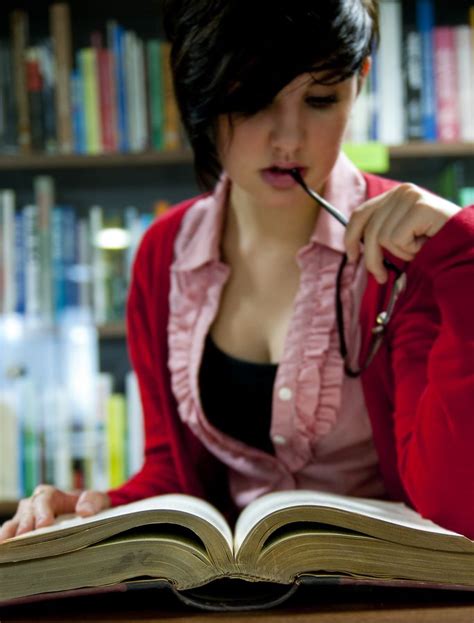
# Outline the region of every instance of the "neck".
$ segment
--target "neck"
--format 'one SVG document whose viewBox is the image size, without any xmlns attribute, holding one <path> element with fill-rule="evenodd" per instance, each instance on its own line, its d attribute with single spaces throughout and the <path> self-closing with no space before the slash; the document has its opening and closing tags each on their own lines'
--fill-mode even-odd
<svg viewBox="0 0 474 623">
<path fill-rule="evenodd" d="M 254 250 L 268 248 L 269 243 L 274 248 L 293 255 L 302 247 L 308 243 L 314 230 L 319 212 L 319 206 L 309 197 L 299 195 L 299 200 L 292 205 L 283 202 L 279 205 L 267 206 L 256 202 L 240 188 L 232 185 L 229 197 L 229 206 L 225 225 L 224 248 L 230 243 L 235 251 L 242 253 L 250 253 Z"/>
</svg>

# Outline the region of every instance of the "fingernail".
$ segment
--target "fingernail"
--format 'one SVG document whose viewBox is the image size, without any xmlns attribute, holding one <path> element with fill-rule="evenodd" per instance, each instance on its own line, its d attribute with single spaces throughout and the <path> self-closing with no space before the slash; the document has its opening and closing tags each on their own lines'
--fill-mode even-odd
<svg viewBox="0 0 474 623">
<path fill-rule="evenodd" d="M 77 510 L 82 513 L 90 514 L 94 514 L 95 510 L 91 503 L 87 502 L 83 502 L 79 504 L 78 503 L 76 510 Z"/>
</svg>

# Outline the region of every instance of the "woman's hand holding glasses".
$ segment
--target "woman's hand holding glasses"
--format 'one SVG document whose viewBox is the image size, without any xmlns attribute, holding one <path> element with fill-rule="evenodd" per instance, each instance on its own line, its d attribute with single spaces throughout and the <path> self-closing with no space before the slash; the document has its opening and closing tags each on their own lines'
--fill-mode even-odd
<svg viewBox="0 0 474 623">
<path fill-rule="evenodd" d="M 349 260 L 354 261 L 358 259 L 361 250 L 360 241 L 364 240 L 364 259 L 368 270 L 380 284 L 384 284 L 389 276 L 383 262 L 383 248 L 404 261 L 412 261 L 427 240 L 439 232 L 446 222 L 462 209 L 461 208 L 412 184 L 402 184 L 387 192 L 367 201 L 356 209 L 350 219 L 345 231 L 345 243 Z"/>
</svg>

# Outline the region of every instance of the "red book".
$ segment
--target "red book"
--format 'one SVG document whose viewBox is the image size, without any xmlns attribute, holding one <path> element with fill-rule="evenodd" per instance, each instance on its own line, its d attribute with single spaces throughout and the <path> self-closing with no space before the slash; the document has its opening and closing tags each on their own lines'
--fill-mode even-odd
<svg viewBox="0 0 474 623">
<path fill-rule="evenodd" d="M 457 64 L 455 31 L 454 27 L 435 27 L 434 32 L 434 57 L 436 92 L 436 108 L 438 140 L 442 142 L 460 141 L 460 128 L 458 106 L 458 85 Z"/>
<path fill-rule="evenodd" d="M 115 125 L 116 123 L 114 113 L 115 100 L 112 79 L 113 75 L 112 60 L 112 55 L 110 51 L 103 47 L 101 34 L 98 31 L 91 34 L 91 42 L 96 51 L 96 55 L 98 66 L 99 100 L 99 108 L 101 120 L 102 136 L 102 145 L 105 152 L 113 152 L 117 151 L 117 134 Z"/>
</svg>

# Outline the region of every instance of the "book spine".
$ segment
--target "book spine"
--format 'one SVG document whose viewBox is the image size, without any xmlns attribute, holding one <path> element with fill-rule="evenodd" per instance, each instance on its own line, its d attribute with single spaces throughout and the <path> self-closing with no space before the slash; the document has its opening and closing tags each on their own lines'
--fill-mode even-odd
<svg viewBox="0 0 474 623">
<path fill-rule="evenodd" d="M 108 26 L 108 37 L 110 41 L 110 47 L 113 51 L 114 60 L 116 95 L 117 124 L 118 144 L 119 151 L 126 152 L 129 150 L 129 140 L 127 124 L 127 117 L 128 113 L 127 108 L 126 83 L 124 49 L 124 29 L 114 21 L 109 21 Z"/>
<path fill-rule="evenodd" d="M 44 118 L 43 107 L 43 79 L 41 73 L 38 48 L 32 47 L 26 51 L 26 76 L 31 134 L 31 146 L 33 150 L 39 151 L 43 151 L 45 146 L 43 119 Z"/>
<path fill-rule="evenodd" d="M 160 47 L 160 41 L 157 39 L 152 39 L 147 42 L 147 62 L 150 106 L 151 134 L 151 143 L 154 149 L 161 150 L 164 146 L 164 108 L 163 93 L 164 95 L 162 66 L 161 59 L 162 53 Z"/>
<path fill-rule="evenodd" d="M 22 211 L 15 214 L 15 290 L 16 298 L 15 311 L 20 314 L 24 314 L 26 306 L 25 305 L 26 288 L 25 279 L 25 243 L 24 220 Z"/>
<path fill-rule="evenodd" d="M 86 138 L 87 154 L 96 154 L 102 151 L 101 137 L 102 133 L 100 119 L 100 110 L 96 52 L 92 47 L 81 49 L 78 54 L 79 65 L 83 82 L 83 99 L 85 115 Z"/>
<path fill-rule="evenodd" d="M 91 253 L 92 261 L 91 265 L 92 275 L 92 291 L 93 311 L 94 319 L 97 324 L 104 324 L 107 320 L 107 308 L 105 288 L 105 268 L 103 252 L 99 245 L 99 233 L 103 227 L 103 212 L 101 206 L 91 206 L 89 213 L 89 222 L 91 242 Z"/>
<path fill-rule="evenodd" d="M 16 304 L 15 253 L 15 194 L 13 190 L 2 190 L 0 193 L 0 313 L 9 314 L 15 311 Z"/>
<path fill-rule="evenodd" d="M 455 27 L 455 33 L 458 83 L 460 136 L 463 141 L 470 142 L 474 142 L 474 36 L 471 28 L 467 25 Z"/>
<path fill-rule="evenodd" d="M 422 41 L 422 73 L 423 77 L 422 86 L 423 133 L 424 140 L 429 141 L 435 141 L 437 137 L 436 106 L 436 96 L 434 62 L 434 46 L 433 41 L 434 19 L 434 5 L 432 0 L 417 0 L 416 10 L 417 14 L 417 27 L 420 32 Z"/>
<path fill-rule="evenodd" d="M 12 51 L 6 42 L 0 41 L 0 88 L 1 110 L 0 152 L 4 153 L 16 153 L 18 149 L 17 134 L 17 122 L 15 93 L 12 84 L 14 84 Z"/>
<path fill-rule="evenodd" d="M 128 448 L 128 469 L 127 477 L 136 473 L 141 469 L 144 459 L 144 433 L 143 416 L 137 378 L 135 372 L 128 372 L 125 379 L 126 399 L 127 427 L 128 435 L 127 434 Z"/>
<path fill-rule="evenodd" d="M 53 44 L 56 72 L 56 116 L 57 138 L 59 150 L 63 153 L 69 153 L 73 151 L 74 141 L 72 122 L 72 107 L 70 78 L 72 70 L 72 43 L 70 9 L 68 3 L 57 3 L 49 5 L 50 27 Z"/>
<path fill-rule="evenodd" d="M 378 77 L 379 91 L 379 127 L 378 134 L 379 140 L 386 144 L 401 144 L 404 140 L 404 123 L 402 57 L 402 12 L 400 0 L 383 0 L 380 4 L 380 17 L 382 36 L 379 51 Z"/>
<path fill-rule="evenodd" d="M 72 117 L 74 141 L 74 152 L 81 154 L 85 154 L 87 150 L 86 139 L 85 113 L 84 108 L 84 94 L 82 74 L 80 70 L 77 69 L 72 71 L 71 78 L 72 106 Z"/>
<path fill-rule="evenodd" d="M 448 142 L 458 141 L 460 137 L 460 132 L 458 112 L 458 89 L 455 32 L 453 27 L 436 27 L 434 31 L 435 71 L 437 89 L 436 90 L 436 106 L 437 134 L 439 141 Z"/>
<path fill-rule="evenodd" d="M 91 258 L 89 224 L 86 219 L 79 219 L 76 228 L 77 233 L 78 265 L 78 291 L 77 295 L 78 301 L 78 306 L 84 309 L 92 309 L 91 288 Z"/>
<path fill-rule="evenodd" d="M 54 60 L 54 56 L 52 48 L 52 42 L 48 39 L 39 49 L 39 53 L 40 69 L 43 80 L 42 98 L 44 138 L 44 145 L 47 153 L 57 153 L 57 148 L 56 110 L 55 101 L 55 94 L 56 90 Z"/>
<path fill-rule="evenodd" d="M 180 146 L 180 125 L 178 109 L 174 93 L 170 63 L 170 55 L 171 47 L 168 42 L 163 42 L 161 46 L 162 58 L 163 87 L 164 89 L 164 150 L 178 150 Z"/>
<path fill-rule="evenodd" d="M 103 147 L 106 152 L 112 152 L 116 151 L 116 133 L 114 129 L 114 120 L 112 91 L 111 78 L 111 53 L 107 50 L 102 48 L 99 53 L 99 70 L 100 82 L 101 104 L 102 132 Z"/>
<path fill-rule="evenodd" d="M 420 33 L 416 30 L 410 29 L 406 32 L 404 52 L 405 103 L 406 117 L 406 132 L 408 140 L 423 140 L 423 134 L 422 86 L 422 42 Z"/>
<path fill-rule="evenodd" d="M 31 149 L 31 136 L 30 115 L 28 95 L 26 75 L 26 65 L 25 60 L 28 38 L 28 18 L 26 12 L 19 10 L 15 10 L 11 15 L 11 30 L 13 55 L 14 75 L 14 81 L 16 101 L 18 130 L 18 142 L 21 152 L 28 153 Z"/>
<path fill-rule="evenodd" d="M 38 226 L 39 248 L 40 272 L 40 306 L 42 319 L 52 320 L 53 316 L 52 269 L 51 240 L 51 216 L 55 201 L 55 189 L 53 177 L 48 176 L 38 176 L 34 178 L 34 188 L 35 202 L 38 209 Z"/>
<path fill-rule="evenodd" d="M 109 398 L 107 402 L 107 437 L 108 461 L 109 487 L 113 488 L 121 485 L 126 480 L 126 456 L 127 456 L 125 444 L 126 434 L 126 413 L 125 400 L 123 395 L 114 393 Z"/>
<path fill-rule="evenodd" d="M 25 278 L 25 315 L 31 319 L 38 319 L 41 314 L 41 272 L 40 249 L 40 240 L 38 232 L 38 224 L 39 220 L 38 209 L 37 205 L 27 205 L 22 209 L 23 217 L 24 236 L 25 246 L 25 260 L 24 264 Z"/>
<path fill-rule="evenodd" d="M 137 37 L 135 51 L 136 82 L 136 97 L 137 115 L 136 119 L 137 125 L 137 147 L 140 152 L 147 148 L 149 141 L 149 129 L 147 109 L 146 79 L 145 64 L 145 50 L 143 41 Z"/>
<path fill-rule="evenodd" d="M 129 139 L 129 147 L 130 151 L 134 152 L 138 151 L 137 140 L 137 125 L 136 118 L 138 114 L 136 96 L 137 96 L 136 87 L 136 70 L 134 58 L 135 54 L 136 40 L 135 34 L 129 30 L 124 33 L 123 46 L 123 53 L 125 68 L 125 85 L 126 105 L 127 115 L 126 119 L 127 125 L 127 132 Z"/>
<path fill-rule="evenodd" d="M 66 270 L 62 250 L 62 217 L 63 213 L 62 209 L 54 206 L 51 217 L 51 243 L 52 265 L 52 276 L 53 304 L 54 314 L 55 318 L 59 318 L 66 306 Z"/>
<path fill-rule="evenodd" d="M 72 308 L 77 306 L 78 298 L 78 287 L 76 279 L 75 271 L 77 259 L 76 219 L 75 211 L 71 206 L 61 205 L 60 208 L 62 212 L 62 231 L 61 235 L 62 245 L 62 253 L 65 275 L 65 308 Z"/>
</svg>

